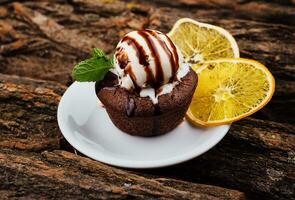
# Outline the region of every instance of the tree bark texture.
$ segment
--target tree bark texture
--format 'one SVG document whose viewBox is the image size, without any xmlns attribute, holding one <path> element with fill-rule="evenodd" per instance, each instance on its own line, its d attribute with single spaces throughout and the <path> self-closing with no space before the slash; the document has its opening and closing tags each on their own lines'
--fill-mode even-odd
<svg viewBox="0 0 295 200">
<path fill-rule="evenodd" d="M 5 199 L 61 199 L 111 199 L 239 199 L 294 199 L 295 187 L 295 63 L 295 2 L 291 0 L 252 1 L 184 0 L 171 1 L 165 0 L 144 1 L 86 0 L 48 0 L 32 1 L 0 1 L 0 195 Z M 57 106 L 63 93 L 72 81 L 70 73 L 74 64 L 88 57 L 92 47 L 98 47 L 111 54 L 120 38 L 126 33 L 135 29 L 150 28 L 168 32 L 178 18 L 189 17 L 199 21 L 215 24 L 223 27 L 230 31 L 237 40 L 241 53 L 241 57 L 252 58 L 258 60 L 267 66 L 276 78 L 276 89 L 274 97 L 268 105 L 250 118 L 245 119 L 233 124 L 228 134 L 218 145 L 203 155 L 190 161 L 171 167 L 149 170 L 126 170 L 114 168 L 86 158 L 82 155 L 75 155 L 72 149 L 62 136 L 58 128 L 56 116 Z"/>
<path fill-rule="evenodd" d="M 22 197 L 27 198 L 49 199 L 53 198 L 58 199 L 155 199 L 216 199 L 220 198 L 225 199 L 245 199 L 244 194 L 238 191 L 208 185 L 191 183 L 163 178 L 159 179 L 140 176 L 93 161 L 87 158 L 78 156 L 74 154 L 64 151 L 56 150 L 52 152 L 45 151 L 40 154 L 24 153 L 6 151 L 0 152 L 0 160 L 1 193 L 10 198 Z"/>
</svg>

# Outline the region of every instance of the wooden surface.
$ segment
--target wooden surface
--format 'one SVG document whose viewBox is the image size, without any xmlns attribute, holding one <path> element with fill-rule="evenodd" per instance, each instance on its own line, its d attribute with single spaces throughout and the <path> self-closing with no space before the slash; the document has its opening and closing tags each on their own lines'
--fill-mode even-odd
<svg viewBox="0 0 295 200">
<path fill-rule="evenodd" d="M 291 0 L 254 1 L 204 0 L 181 0 L 173 1 L 163 0 L 149 1 L 81 0 L 50 0 L 35 1 L 0 1 L 0 159 L 0 196 L 5 199 L 107 199 L 111 198 L 122 199 L 261 199 L 294 199 L 295 187 L 295 9 L 295 2 Z M 167 32 L 176 20 L 182 17 L 190 17 L 197 20 L 222 26 L 230 31 L 236 39 L 241 51 L 241 56 L 258 60 L 266 65 L 274 75 L 276 80 L 276 92 L 270 103 L 255 115 L 234 124 L 225 138 L 215 147 L 203 155 L 190 161 L 172 167 L 150 170 L 126 170 L 114 168 L 75 154 L 72 147 L 66 142 L 59 131 L 56 119 L 56 109 L 61 96 L 71 81 L 70 72 L 75 63 L 89 56 L 90 49 L 97 46 L 110 54 L 122 35 L 134 29 L 151 28 Z"/>
</svg>

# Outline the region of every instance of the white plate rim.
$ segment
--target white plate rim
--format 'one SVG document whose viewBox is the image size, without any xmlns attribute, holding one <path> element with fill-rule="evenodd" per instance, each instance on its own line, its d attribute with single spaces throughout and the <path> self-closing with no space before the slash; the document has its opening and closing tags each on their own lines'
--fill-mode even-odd
<svg viewBox="0 0 295 200">
<path fill-rule="evenodd" d="M 229 125 L 223 125 L 224 129 L 225 129 L 222 133 L 218 135 L 219 137 L 212 141 L 207 145 L 202 148 L 201 150 L 196 148 L 194 151 L 189 151 L 180 155 L 165 159 L 152 161 L 146 161 L 134 162 L 134 160 L 120 159 L 108 157 L 99 157 L 95 154 L 93 152 L 89 152 L 85 146 L 81 145 L 81 143 L 75 138 L 71 132 L 67 130 L 66 124 L 62 122 L 62 118 L 64 107 L 64 102 L 70 92 L 78 82 L 74 82 L 67 88 L 60 100 L 57 111 L 57 117 L 58 125 L 62 134 L 69 143 L 77 150 L 86 156 L 97 161 L 114 166 L 133 169 L 148 169 L 165 167 L 181 163 L 190 160 L 203 154 L 212 148 L 219 143 L 228 132 L 231 126 Z"/>
</svg>

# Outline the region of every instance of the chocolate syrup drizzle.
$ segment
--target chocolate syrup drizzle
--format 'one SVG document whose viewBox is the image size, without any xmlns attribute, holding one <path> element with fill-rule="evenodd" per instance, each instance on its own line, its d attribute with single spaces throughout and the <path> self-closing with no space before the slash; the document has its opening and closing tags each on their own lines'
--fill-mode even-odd
<svg viewBox="0 0 295 200">
<path fill-rule="evenodd" d="M 139 63 L 144 66 L 144 69 L 146 73 L 146 78 L 147 82 L 153 83 L 157 81 L 156 80 L 153 74 L 148 61 L 149 57 L 146 53 L 144 49 L 134 38 L 127 36 L 124 38 L 123 38 L 122 42 L 127 42 L 127 44 L 132 46 L 136 53 L 136 55 L 139 59 Z"/>
<path fill-rule="evenodd" d="M 124 37 L 121 42 L 125 42 L 133 48 L 139 60 L 139 63 L 143 66 L 146 73 L 146 79 L 149 84 L 158 92 L 161 90 L 160 87 L 164 81 L 164 76 L 163 69 L 162 65 L 160 61 L 160 56 L 155 42 L 152 38 L 154 37 L 159 44 L 163 49 L 169 58 L 170 66 L 171 66 L 172 76 L 169 81 L 170 82 L 174 81 L 176 77 L 176 73 L 179 67 L 179 60 L 176 47 L 175 46 L 168 36 L 164 35 L 169 43 L 170 49 L 168 46 L 158 34 L 162 34 L 160 32 L 156 32 L 151 30 L 141 30 L 136 32 L 140 35 L 147 45 L 150 51 L 152 59 L 154 60 L 156 72 L 153 75 L 149 62 L 149 57 L 143 46 L 141 46 L 137 40 L 129 36 Z M 123 55 L 122 49 L 119 48 L 116 54 L 116 58 L 120 58 L 121 63 L 120 64 L 120 68 L 124 69 L 125 73 L 130 75 L 131 80 L 132 80 L 135 87 L 135 91 L 139 93 L 140 89 L 136 83 L 136 77 L 133 72 L 129 62 L 127 54 Z M 128 117 L 133 117 L 136 107 L 134 99 L 128 98 L 126 106 L 126 113 Z M 154 104 L 154 115 L 157 116 L 162 114 L 159 104 Z"/>
<path fill-rule="evenodd" d="M 145 41 L 150 51 L 152 56 L 154 59 L 156 67 L 154 68 L 156 69 L 155 80 L 157 80 L 158 81 L 153 83 L 156 88 L 157 88 L 163 83 L 164 79 L 163 70 L 161 65 L 159 53 L 155 44 L 151 37 L 146 31 L 147 30 L 140 30 L 142 31 L 138 31 L 138 33 Z"/>
<path fill-rule="evenodd" d="M 172 47 L 174 60 L 175 65 L 172 65 L 172 69 L 174 77 L 173 75 L 170 80 L 171 81 L 173 81 L 176 77 L 175 78 L 176 74 L 177 69 L 178 71 L 179 65 L 179 59 L 176 47 L 168 36 L 164 34 L 164 35 L 167 39 L 171 47 Z"/>
<path fill-rule="evenodd" d="M 164 74 L 162 65 L 160 61 L 160 57 L 158 49 L 154 41 L 158 42 L 158 43 L 165 52 L 169 58 L 170 66 L 171 66 L 172 76 L 169 81 L 170 82 L 174 81 L 176 77 L 176 73 L 179 67 L 179 61 L 176 47 L 175 46 L 168 36 L 164 35 L 169 43 L 169 45 L 165 43 L 163 39 L 159 36 L 160 32 L 158 32 L 151 30 L 141 30 L 136 33 L 140 35 L 147 45 L 149 49 L 151 56 L 155 63 L 155 74 L 153 74 L 152 70 L 149 63 L 149 56 L 143 47 L 136 39 L 128 35 L 123 38 L 121 42 L 125 42 L 133 48 L 136 53 L 137 58 L 138 56 L 139 63 L 143 66 L 146 73 L 146 82 L 153 88 L 157 89 L 163 84 L 164 80 Z M 127 65 L 129 64 L 128 56 L 126 52 L 122 52 L 122 48 L 117 48 L 116 58 L 120 60 L 120 68 L 124 69 L 125 73 L 128 73 L 134 84 L 136 87 L 136 77 L 133 72 L 131 66 Z M 154 37 L 157 40 L 153 40 Z"/>
<path fill-rule="evenodd" d="M 156 38 L 159 43 L 164 50 L 167 55 L 168 55 L 171 68 L 172 74 L 173 75 L 170 80 L 170 81 L 174 79 L 174 75 L 175 76 L 179 66 L 177 53 L 175 45 L 172 42 L 165 34 L 165 36 L 167 39 L 173 51 L 172 53 L 169 48 L 165 42 L 159 36 L 155 31 L 149 30 L 144 30 Z"/>
</svg>

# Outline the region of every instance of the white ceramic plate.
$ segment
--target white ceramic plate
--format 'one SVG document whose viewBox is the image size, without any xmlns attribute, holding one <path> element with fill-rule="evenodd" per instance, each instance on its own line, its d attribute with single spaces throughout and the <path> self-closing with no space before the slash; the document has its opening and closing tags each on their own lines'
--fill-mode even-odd
<svg viewBox="0 0 295 200">
<path fill-rule="evenodd" d="M 113 125 L 105 109 L 101 107 L 95 93 L 95 87 L 94 83 L 82 83 L 74 82 L 67 90 L 64 94 L 60 102 L 58 109 L 58 123 L 63 135 L 70 144 L 76 149 L 85 155 L 91 158 L 111 165 L 129 168 L 153 168 L 167 166 L 179 163 L 193 158 L 202 154 L 207 151 L 219 142 L 229 130 L 230 126 L 227 125 L 204 129 L 197 128 L 190 126 L 188 122 L 184 120 L 176 129 L 164 135 L 160 136 L 147 138 L 131 136 L 121 131 Z"/>
</svg>

